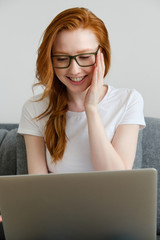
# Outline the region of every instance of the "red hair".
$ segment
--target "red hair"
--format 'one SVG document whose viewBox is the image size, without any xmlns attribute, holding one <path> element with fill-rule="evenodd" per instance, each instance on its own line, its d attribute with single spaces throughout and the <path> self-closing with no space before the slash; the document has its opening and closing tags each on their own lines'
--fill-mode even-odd
<svg viewBox="0 0 160 240">
<path fill-rule="evenodd" d="M 65 10 L 57 15 L 52 21 L 46 29 L 44 33 L 42 42 L 38 50 L 37 67 L 36 72 L 36 76 L 39 81 L 36 85 L 43 85 L 45 89 L 43 94 L 39 101 L 43 100 L 45 97 L 49 97 L 49 103 L 48 107 L 41 115 L 37 116 L 37 119 L 40 119 L 46 116 L 49 116 L 47 123 L 46 122 L 45 137 L 46 145 L 52 157 L 54 162 L 62 159 L 65 150 L 67 139 L 65 132 L 66 122 L 66 113 L 68 109 L 67 98 L 67 91 L 65 86 L 57 77 L 52 66 L 51 53 L 55 38 L 59 32 L 65 29 L 71 31 L 79 28 L 90 29 L 96 36 L 100 46 L 104 55 L 105 68 L 105 72 L 104 77 L 108 72 L 110 64 L 110 45 L 107 30 L 102 20 L 86 8 L 80 8 L 78 7 Z"/>
</svg>

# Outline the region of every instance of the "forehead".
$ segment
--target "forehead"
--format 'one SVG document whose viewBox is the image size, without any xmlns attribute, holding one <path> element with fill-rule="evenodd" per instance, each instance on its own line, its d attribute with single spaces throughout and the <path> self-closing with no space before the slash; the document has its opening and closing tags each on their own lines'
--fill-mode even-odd
<svg viewBox="0 0 160 240">
<path fill-rule="evenodd" d="M 98 42 L 96 35 L 89 29 L 86 29 L 81 28 L 71 31 L 67 30 L 63 30 L 57 34 L 57 35 L 53 44 L 53 51 L 58 53 L 59 52 L 70 54 L 74 54 L 85 51 L 85 50 L 90 51 L 95 51 L 99 43 Z"/>
</svg>

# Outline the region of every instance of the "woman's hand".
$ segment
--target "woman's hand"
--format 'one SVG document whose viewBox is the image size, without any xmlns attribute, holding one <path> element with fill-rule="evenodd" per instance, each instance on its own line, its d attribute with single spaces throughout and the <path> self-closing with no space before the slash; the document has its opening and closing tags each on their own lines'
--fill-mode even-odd
<svg viewBox="0 0 160 240">
<path fill-rule="evenodd" d="M 2 222 L 2 216 L 0 214 L 0 222 Z"/>
<path fill-rule="evenodd" d="M 99 49 L 97 56 L 95 69 L 93 70 L 93 74 L 92 81 L 85 98 L 85 104 L 84 102 L 85 109 L 86 111 L 91 108 L 97 108 L 97 104 L 99 103 L 101 97 L 103 84 L 104 78 L 105 67 L 103 53 L 99 52 L 101 51 Z"/>
</svg>

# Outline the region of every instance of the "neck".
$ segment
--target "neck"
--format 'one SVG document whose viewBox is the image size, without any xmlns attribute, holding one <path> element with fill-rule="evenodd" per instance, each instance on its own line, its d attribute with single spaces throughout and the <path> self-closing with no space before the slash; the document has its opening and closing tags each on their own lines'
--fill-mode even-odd
<svg viewBox="0 0 160 240">
<path fill-rule="evenodd" d="M 68 92 L 68 109 L 71 111 L 76 112 L 80 112 L 84 111 L 84 102 L 86 94 L 88 90 L 88 89 L 83 92 L 79 93 Z"/>
<path fill-rule="evenodd" d="M 77 112 L 81 112 L 85 111 L 84 104 L 85 98 L 88 91 L 88 89 L 84 90 L 86 91 L 80 93 L 76 93 L 70 92 L 68 90 L 68 110 L 70 111 Z M 108 88 L 108 87 L 109 86 L 105 85 L 103 86 L 102 87 L 100 93 L 99 102 L 103 99 L 107 92 Z"/>
</svg>

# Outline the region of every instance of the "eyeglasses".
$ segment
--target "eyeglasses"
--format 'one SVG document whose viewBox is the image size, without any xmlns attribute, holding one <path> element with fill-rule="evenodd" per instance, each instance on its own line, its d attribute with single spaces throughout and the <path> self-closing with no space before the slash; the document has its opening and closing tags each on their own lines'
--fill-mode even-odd
<svg viewBox="0 0 160 240">
<path fill-rule="evenodd" d="M 78 54 L 73 56 L 65 55 L 51 55 L 52 60 L 52 64 L 54 68 L 63 69 L 68 68 L 70 66 L 72 58 L 73 59 L 74 59 L 79 66 L 82 67 L 88 67 L 94 65 L 96 62 L 96 58 L 98 51 L 100 47 L 99 45 L 98 48 L 96 52 L 92 53 L 86 53 Z"/>
</svg>

